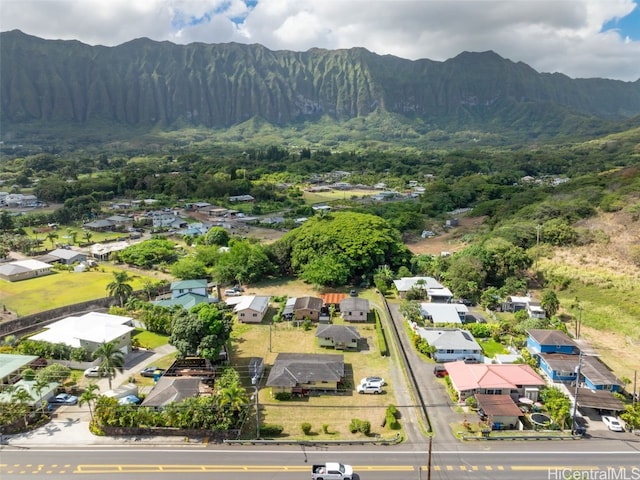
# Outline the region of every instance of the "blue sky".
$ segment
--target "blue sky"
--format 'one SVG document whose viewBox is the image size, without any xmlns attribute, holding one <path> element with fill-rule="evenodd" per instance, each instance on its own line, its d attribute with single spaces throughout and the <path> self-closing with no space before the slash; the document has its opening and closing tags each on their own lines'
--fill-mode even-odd
<svg viewBox="0 0 640 480">
<path fill-rule="evenodd" d="M 636 1 L 636 6 L 632 13 L 620 19 L 611 20 L 604 25 L 603 31 L 612 30 L 610 29 L 618 30 L 620 35 L 624 38 L 628 38 L 634 41 L 640 41 L 640 6 Z"/>
<path fill-rule="evenodd" d="M 0 31 L 19 29 L 28 34 L 49 39 L 74 39 L 92 45 L 115 46 L 139 37 L 184 44 L 193 42 L 262 44 L 269 49 L 303 51 L 316 47 L 330 49 L 361 47 L 382 55 L 389 54 L 412 60 L 426 58 L 437 61 L 444 61 L 464 51 L 492 51 L 515 62 L 522 61 L 540 72 L 559 72 L 574 78 L 602 77 L 633 81 L 640 78 L 640 0 L 0 0 Z"/>
</svg>

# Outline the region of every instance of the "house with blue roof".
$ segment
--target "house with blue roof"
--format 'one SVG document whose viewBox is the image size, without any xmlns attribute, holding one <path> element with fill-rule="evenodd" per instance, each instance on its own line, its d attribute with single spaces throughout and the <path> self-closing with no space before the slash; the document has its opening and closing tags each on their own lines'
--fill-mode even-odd
<svg viewBox="0 0 640 480">
<path fill-rule="evenodd" d="M 192 307 L 201 303 L 211 303 L 215 299 L 208 294 L 207 279 L 192 279 L 172 282 L 170 287 L 171 297 L 167 299 L 163 299 L 154 301 L 154 305 L 166 307 L 180 306 L 189 311 Z"/>
</svg>

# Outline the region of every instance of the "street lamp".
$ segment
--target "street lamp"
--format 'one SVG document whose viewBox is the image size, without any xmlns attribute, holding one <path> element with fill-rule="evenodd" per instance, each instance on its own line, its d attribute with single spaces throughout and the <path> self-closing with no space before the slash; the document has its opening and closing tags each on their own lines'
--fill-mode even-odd
<svg viewBox="0 0 640 480">
<path fill-rule="evenodd" d="M 259 406 L 259 377 L 254 376 L 252 379 L 252 384 L 254 388 L 255 405 L 256 413 L 256 439 L 260 439 L 260 429 Z"/>
</svg>

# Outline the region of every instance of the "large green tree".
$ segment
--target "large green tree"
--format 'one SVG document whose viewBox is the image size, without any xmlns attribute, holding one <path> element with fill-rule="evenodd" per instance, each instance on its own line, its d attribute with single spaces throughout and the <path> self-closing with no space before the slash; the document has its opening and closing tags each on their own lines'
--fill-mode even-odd
<svg viewBox="0 0 640 480">
<path fill-rule="evenodd" d="M 375 215 L 351 212 L 338 212 L 319 217 L 313 217 L 298 228 L 286 235 L 278 242 L 289 249 L 292 271 L 308 282 L 320 285 L 341 285 L 357 281 L 364 276 L 370 278 L 378 267 L 385 265 L 396 271 L 401 265 L 409 265 L 411 254 L 402 242 L 397 231 L 392 228 L 385 220 Z"/>
<path fill-rule="evenodd" d="M 239 239 L 231 239 L 229 242 L 229 250 L 220 254 L 215 265 L 212 268 L 213 275 L 217 281 L 225 283 L 251 283 L 262 279 L 269 274 L 273 272 L 275 268 L 267 255 L 265 247 L 258 243 L 252 241 Z"/>
<path fill-rule="evenodd" d="M 172 322 L 172 332 L 168 342 L 175 346 L 181 358 L 196 355 L 213 360 L 217 360 L 223 347 L 229 339 L 232 328 L 232 315 L 216 305 L 203 303 L 193 307 L 190 311 L 180 310 L 176 312 Z"/>
<path fill-rule="evenodd" d="M 145 268 L 150 268 L 155 265 L 163 263 L 170 263 L 176 260 L 175 244 L 167 239 L 154 238 L 130 246 L 118 253 L 118 258 L 123 262 Z"/>
</svg>

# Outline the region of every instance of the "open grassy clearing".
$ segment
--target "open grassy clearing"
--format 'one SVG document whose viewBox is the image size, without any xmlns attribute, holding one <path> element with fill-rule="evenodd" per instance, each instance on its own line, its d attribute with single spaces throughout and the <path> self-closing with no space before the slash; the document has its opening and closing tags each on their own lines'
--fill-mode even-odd
<svg viewBox="0 0 640 480">
<path fill-rule="evenodd" d="M 575 334 L 575 322 L 581 317 L 582 325 L 580 338 L 588 341 L 598 351 L 603 361 L 620 377 L 633 378 L 634 371 L 640 370 L 640 306 L 637 299 L 640 292 L 640 278 L 628 274 L 619 274 L 607 268 L 594 264 L 575 265 L 559 258 L 541 260 L 541 269 L 546 276 L 561 276 L 571 280 L 567 288 L 556 291 L 561 307 L 561 313 L 568 317 L 570 334 Z M 582 308 L 582 313 L 578 307 L 578 303 Z"/>
<path fill-rule="evenodd" d="M 64 271 L 57 271 L 53 274 L 17 282 L 0 281 L 0 303 L 4 305 L 19 316 L 23 316 L 77 303 L 105 297 L 108 295 L 106 287 L 113 279 L 113 271 L 120 270 L 104 264 L 97 269 L 80 273 Z M 134 290 L 141 289 L 145 278 L 149 278 L 155 281 L 156 278 L 130 274 L 132 278 L 131 284 Z"/>
<path fill-rule="evenodd" d="M 287 401 L 279 401 L 274 399 L 269 388 L 263 387 L 259 393 L 262 423 L 277 424 L 284 427 L 284 435 L 290 438 L 311 439 L 302 433 L 301 422 L 312 424 L 313 440 L 361 438 L 362 434 L 351 434 L 348 428 L 352 418 L 370 421 L 372 433 L 391 437 L 397 432 L 381 426 L 387 405 L 395 404 L 394 385 L 385 385 L 383 395 L 358 395 L 353 389 L 341 395 L 328 394 Z M 388 380 L 391 376 L 392 360 L 388 357 L 380 357 L 374 324 L 357 325 L 360 335 L 366 339 L 366 349 L 357 352 L 339 351 L 318 347 L 315 336 L 315 328 L 305 331 L 286 322 L 271 324 L 264 322 L 258 325 L 235 324 L 232 341 L 232 362 L 238 369 L 248 392 L 252 391 L 247 366 L 251 357 L 262 357 L 267 365 L 273 364 L 279 352 L 304 353 L 344 354 L 346 375 L 345 386 L 350 390 L 366 375 L 379 375 Z M 328 433 L 322 432 L 325 423 L 328 427 Z M 262 385 L 269 374 L 266 370 Z"/>
<path fill-rule="evenodd" d="M 132 333 L 132 342 L 135 338 L 141 348 L 152 349 L 159 347 L 168 343 L 168 336 L 159 334 L 145 330 L 141 329 L 135 329 Z"/>
</svg>

